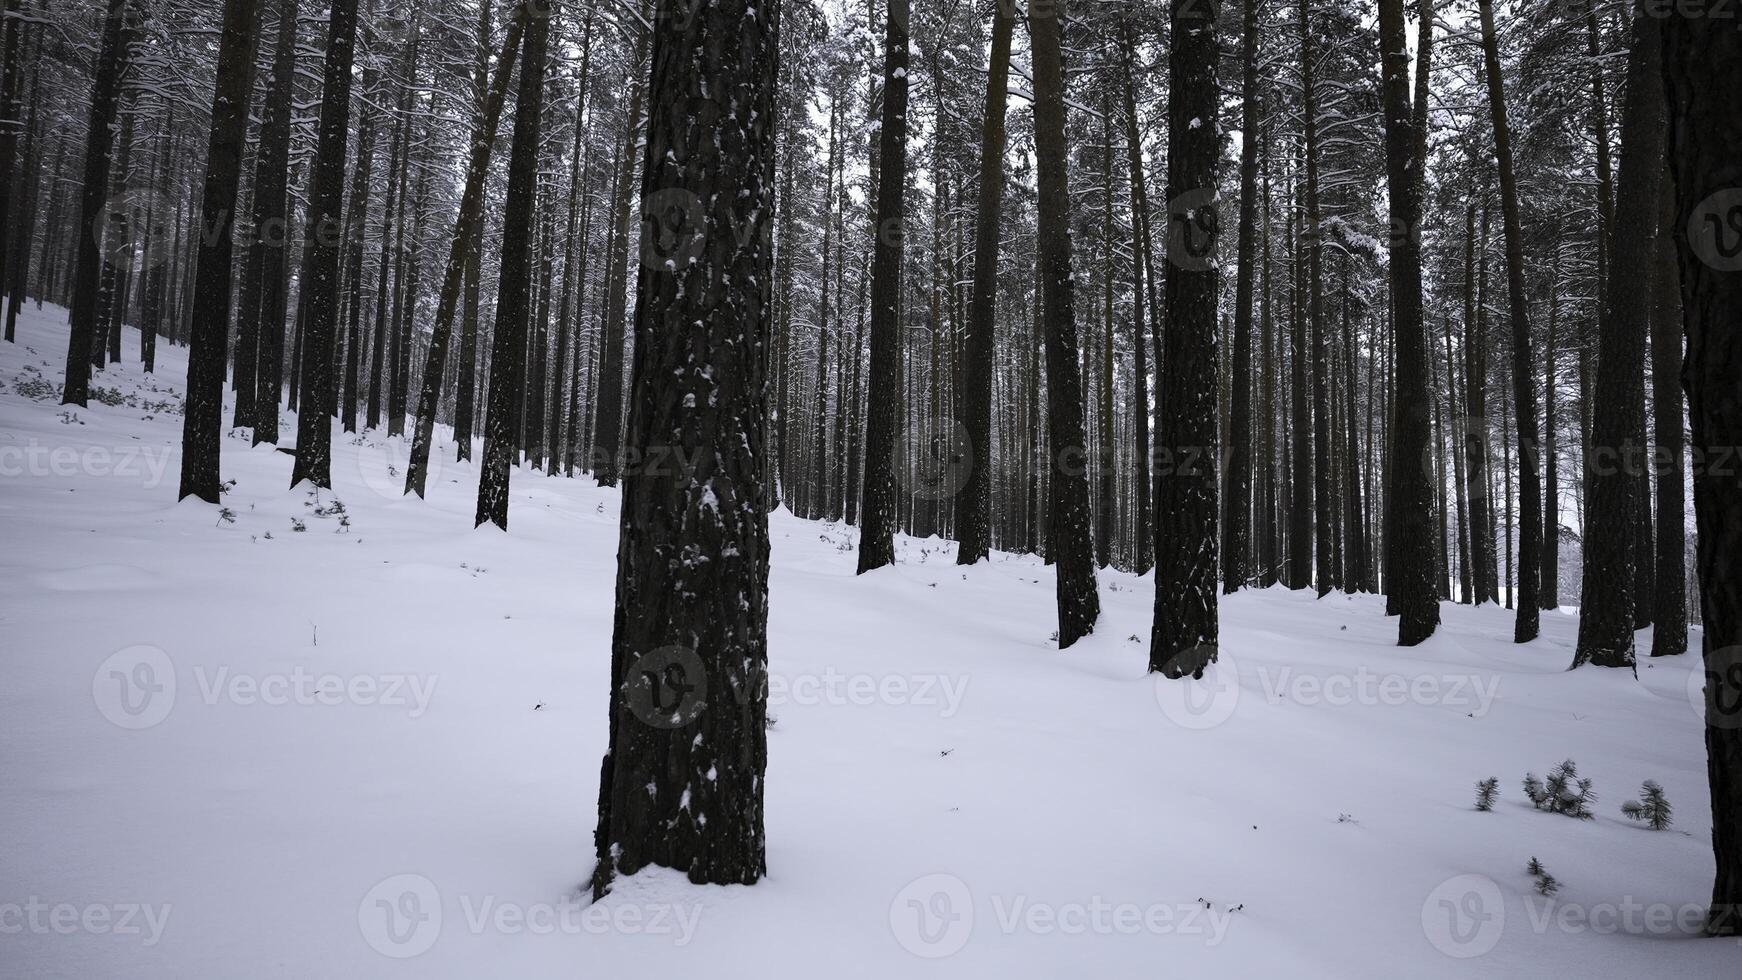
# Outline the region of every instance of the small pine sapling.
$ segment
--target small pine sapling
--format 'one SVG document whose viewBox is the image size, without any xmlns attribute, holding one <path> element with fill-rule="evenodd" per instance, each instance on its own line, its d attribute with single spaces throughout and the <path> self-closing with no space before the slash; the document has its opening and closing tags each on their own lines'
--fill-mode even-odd
<svg viewBox="0 0 1742 980">
<path fill-rule="evenodd" d="M 1654 780 L 1646 780 L 1642 785 L 1639 800 L 1630 800 L 1624 803 L 1621 808 L 1624 815 L 1631 819 L 1645 822 L 1653 831 L 1660 831 L 1668 828 L 1671 823 L 1672 808 L 1664 793 L 1663 788 Z"/>
<path fill-rule="evenodd" d="M 1492 810 L 1498 794 L 1498 779 L 1493 777 L 1480 781 L 1476 784 L 1477 794 L 1475 809 L 1484 812 L 1488 812 Z"/>
<path fill-rule="evenodd" d="M 1583 819 L 1592 819 L 1594 815 L 1589 806 L 1599 799 L 1592 790 L 1592 779 L 1579 777 L 1574 760 L 1568 759 L 1551 770 L 1545 782 L 1528 772 L 1524 781 L 1524 791 L 1537 809 Z"/>
<path fill-rule="evenodd" d="M 1527 866 L 1527 873 L 1536 878 L 1536 889 L 1539 894 L 1545 897 L 1552 897 L 1559 889 L 1559 883 L 1542 865 L 1537 858 L 1533 856 Z"/>
</svg>

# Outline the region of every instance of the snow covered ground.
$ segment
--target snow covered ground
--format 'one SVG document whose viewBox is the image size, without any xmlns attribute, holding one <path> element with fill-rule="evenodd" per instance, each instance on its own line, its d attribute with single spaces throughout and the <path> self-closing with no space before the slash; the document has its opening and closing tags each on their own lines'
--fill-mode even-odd
<svg viewBox="0 0 1742 980">
<path fill-rule="evenodd" d="M 1549 614 L 1541 641 L 1516 648 L 1506 612 L 1445 605 L 1441 634 L 1414 650 L 1397 649 L 1379 598 L 1250 591 L 1224 601 L 1222 665 L 1192 688 L 1145 674 L 1151 583 L 1103 572 L 1103 617 L 1094 636 L 1066 653 L 1053 649 L 1053 576 L 1034 559 L 1006 556 L 963 572 L 945 541 L 902 540 L 896 568 L 855 578 L 852 528 L 773 517 L 767 881 L 753 887 L 692 887 L 671 872 L 640 874 L 596 907 L 576 898 L 589 870 L 605 711 L 617 496 L 586 481 L 516 472 L 508 533 L 471 529 L 477 471 L 440 445 L 428 502 L 401 498 L 402 441 L 335 436 L 334 495 L 286 491 L 292 460 L 233 432 L 223 448 L 229 520 L 208 504 L 176 502 L 184 351 L 162 344 L 156 376 L 138 373 L 136 334 L 127 335 L 125 364 L 96 377 L 114 405 L 58 406 L 65 312 L 28 309 L 15 346 L 0 343 L 0 975 L 11 977 L 804 977 L 1734 977 L 1742 974 L 1742 946 L 1695 937 L 1713 873 L 1695 657 L 1642 662 L 1639 678 L 1595 668 L 1566 672 L 1577 620 Z M 1571 756 L 1601 795 L 1591 822 L 1534 811 L 1519 782 Z M 1618 808 L 1649 777 L 1676 805 L 1675 826 L 1657 834 L 1623 819 Z M 1554 900 L 1537 897 L 1524 867 L 1534 855 L 1563 885 Z M 1473 810 L 1474 783 L 1494 775 L 1502 788 L 1494 813 Z"/>
</svg>

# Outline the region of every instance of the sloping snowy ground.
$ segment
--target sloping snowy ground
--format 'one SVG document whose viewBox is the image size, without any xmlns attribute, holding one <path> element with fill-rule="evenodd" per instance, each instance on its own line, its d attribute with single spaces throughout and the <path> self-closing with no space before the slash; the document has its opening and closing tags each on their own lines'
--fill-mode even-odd
<svg viewBox="0 0 1742 980">
<path fill-rule="evenodd" d="M 136 334 L 128 333 L 125 365 L 97 378 L 124 402 L 65 413 L 57 404 L 65 313 L 29 310 L 16 345 L 0 345 L 0 939 L 0 975 L 27 977 L 851 976 L 1142 977 L 1738 976 L 1742 947 L 1693 935 L 1712 877 L 1701 724 L 1689 691 L 1694 657 L 1642 663 L 1639 678 L 1595 668 L 1566 673 L 1576 620 L 1549 614 L 1541 641 L 1516 648 L 1505 611 L 1446 606 L 1441 634 L 1415 650 L 1397 649 L 1379 598 L 1252 592 L 1224 601 L 1222 666 L 1191 690 L 1144 673 L 1152 585 L 1126 574 L 1101 575 L 1104 616 L 1094 637 L 1066 653 L 1053 649 L 1053 576 L 1035 560 L 1005 556 L 962 572 L 945 542 L 905 540 L 897 568 L 855 578 L 852 529 L 774 516 L 767 881 L 752 888 L 693 887 L 669 871 L 638 875 L 597 907 L 575 899 L 589 871 L 598 764 L 603 748 L 617 497 L 584 481 L 515 473 L 510 534 L 471 529 L 477 471 L 442 444 L 428 502 L 400 498 L 401 440 L 335 437 L 334 479 L 348 525 L 287 483 L 292 460 L 233 433 L 223 448 L 229 522 L 204 503 L 176 504 L 184 351 L 160 346 L 158 375 L 138 374 Z M 1533 811 L 1518 784 L 1570 755 L 1602 796 L 1591 822 Z M 1677 809 L 1673 829 L 1653 834 L 1617 811 L 1645 778 L 1660 780 Z M 1535 855 L 1564 885 L 1553 903 L 1535 896 L 1524 866 Z M 1473 783 L 1493 775 L 1503 788 L 1495 813 L 1473 810 Z"/>
</svg>

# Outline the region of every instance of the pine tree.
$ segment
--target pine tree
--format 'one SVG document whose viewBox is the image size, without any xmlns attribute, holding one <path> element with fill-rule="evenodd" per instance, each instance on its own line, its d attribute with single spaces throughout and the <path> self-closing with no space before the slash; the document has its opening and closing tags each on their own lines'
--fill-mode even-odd
<svg viewBox="0 0 1742 980">
<path fill-rule="evenodd" d="M 1063 0 L 1029 10 L 1028 20 L 1033 62 L 1035 143 L 1038 168 L 1038 250 L 1046 332 L 1048 446 L 1051 493 L 1047 553 L 1056 568 L 1056 589 L 1059 617 L 1058 644 L 1063 650 L 1092 631 L 1099 614 L 1090 514 L 1091 506 L 1085 462 L 1087 448 L 1074 301 L 1065 125 L 1065 76 L 1060 37 L 1066 14 Z"/>
<path fill-rule="evenodd" d="M 639 452 L 668 447 L 698 459 L 697 475 L 653 467 L 625 474 L 612 661 L 610 740 L 601 775 L 594 896 L 607 890 L 613 878 L 654 864 L 681 870 L 694 883 L 756 883 L 766 872 L 763 808 L 766 726 L 768 532 L 763 460 L 767 397 L 764 348 L 769 338 L 772 245 L 759 227 L 773 209 L 779 8 L 756 8 L 754 0 L 720 0 L 687 19 L 663 17 L 655 21 L 642 200 L 687 200 L 667 215 L 650 212 L 649 241 L 668 262 L 643 262 L 639 281 L 628 445 Z M 675 667 L 706 689 L 705 700 L 671 712 L 664 688 Z"/>
<path fill-rule="evenodd" d="M 1169 18 L 1174 41 L 1169 57 L 1169 147 L 1166 195 L 1168 200 L 1166 321 L 1159 387 L 1156 444 L 1162 467 L 1156 478 L 1156 595 L 1149 668 L 1171 678 L 1200 677 L 1205 666 L 1217 659 L 1219 636 L 1217 558 L 1218 375 L 1217 312 L 1219 223 L 1216 190 L 1219 149 L 1217 61 L 1221 52 L 1214 19 L 1204 9 L 1176 3 Z"/>
<path fill-rule="evenodd" d="M 963 362 L 963 420 L 970 451 L 966 482 L 955 499 L 959 542 L 957 564 L 972 564 L 987 557 L 991 538 L 992 460 L 991 449 L 995 319 L 1001 209 L 1004 190 L 1005 121 L 1010 54 L 1014 24 L 1014 10 L 1005 3 L 994 3 L 991 46 L 981 144 L 979 196 L 975 219 L 974 276 Z"/>
<path fill-rule="evenodd" d="M 519 401 L 524 383 L 526 339 L 531 314 L 533 217 L 550 18 L 534 5 L 540 0 L 522 0 L 517 16 L 526 18 L 518 94 L 508 174 L 508 193 L 504 208 L 504 224 L 483 453 L 474 527 L 489 521 L 507 531 L 510 472 L 518 457 Z"/>
<path fill-rule="evenodd" d="M 338 292 L 338 265 L 342 239 L 342 201 L 357 19 L 357 0 L 334 0 L 331 9 L 323 92 L 308 215 L 306 256 L 299 336 L 303 352 L 300 362 L 301 399 L 299 403 L 297 453 L 291 479 L 292 488 L 306 479 L 317 487 L 331 487 L 331 423 L 327 408 L 333 399 L 332 359 Z"/>
<path fill-rule="evenodd" d="M 1387 591 L 1396 596 L 1399 615 L 1399 645 L 1412 646 L 1431 636 L 1439 624 L 1439 609 L 1434 587 L 1433 497 L 1425 465 L 1429 443 L 1430 384 L 1422 306 L 1420 225 L 1421 219 L 1420 147 L 1410 113 L 1408 55 L 1402 0 L 1381 0 L 1379 9 L 1388 186 L 1391 208 L 1390 257 L 1393 329 L 1396 354 L 1393 419 L 1397 430 L 1391 451 L 1387 530 L 1392 542 L 1386 569 Z"/>
<path fill-rule="evenodd" d="M 199 247 L 183 432 L 179 500 L 193 495 L 209 503 L 218 503 L 220 494 L 219 458 L 222 423 L 222 396 L 231 304 L 231 280 L 237 192 L 240 181 L 258 27 L 257 0 L 225 0 L 207 152 L 200 227 L 216 231 L 203 237 Z"/>
<path fill-rule="evenodd" d="M 900 435 L 902 274 L 906 220 L 908 67 L 908 0 L 889 0 L 886 9 L 881 123 L 878 132 L 876 211 L 870 295 L 868 393 L 864 442 L 864 482 L 861 494 L 861 527 L 857 571 L 861 574 L 894 563 L 893 537 L 897 520 L 895 476 L 897 443 Z"/>
<path fill-rule="evenodd" d="M 1742 277 L 1736 274 L 1734 237 L 1720 238 L 1737 225 L 1737 206 L 1733 197 L 1736 181 L 1736 161 L 1742 160 L 1742 104 L 1713 79 L 1742 77 L 1742 35 L 1730 21 L 1679 13 L 1663 21 L 1663 75 L 1668 107 L 1667 145 L 1676 195 L 1675 240 L 1679 261 L 1687 353 L 1683 370 L 1694 457 L 1710 459 L 1742 443 L 1742 411 L 1733 393 L 1742 388 L 1742 356 L 1737 356 L 1735 323 L 1742 314 Z M 1742 719 L 1737 716 L 1742 690 L 1742 583 L 1727 539 L 1742 522 L 1742 484 L 1733 468 L 1709 467 L 1695 473 L 1694 488 L 1706 687 L 1706 737 L 1716 875 L 1707 928 L 1714 935 L 1742 934 Z"/>
</svg>

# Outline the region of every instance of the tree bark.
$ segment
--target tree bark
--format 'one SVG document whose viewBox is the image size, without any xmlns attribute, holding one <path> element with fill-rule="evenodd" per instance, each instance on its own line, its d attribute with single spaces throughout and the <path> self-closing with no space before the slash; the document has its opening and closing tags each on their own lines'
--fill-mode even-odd
<svg viewBox="0 0 1742 980">
<path fill-rule="evenodd" d="M 1732 87 L 1714 81 L 1742 78 L 1742 35 L 1731 20 L 1677 14 L 1663 21 L 1662 67 L 1668 102 L 1668 149 L 1676 195 L 1674 234 L 1679 260 L 1687 353 L 1682 375 L 1688 398 L 1693 454 L 1709 464 L 1742 443 L 1742 333 L 1735 328 L 1742 311 L 1742 213 L 1742 115 Z M 1742 652 L 1742 582 L 1734 557 L 1742 544 L 1742 470 L 1708 465 L 1695 470 L 1694 489 L 1706 683 L 1706 737 L 1716 875 L 1707 931 L 1722 935 L 1742 934 Z"/>
<path fill-rule="evenodd" d="M 1626 102 L 1623 111 L 1615 222 L 1628 233 L 1616 235 L 1612 243 L 1614 268 L 1628 272 L 1609 277 L 1600 324 L 1594 411 L 1585 469 L 1585 526 L 1596 532 L 1585 534 L 1579 635 L 1572 666 L 1590 663 L 1600 666 L 1635 668 L 1635 563 L 1654 560 L 1654 555 L 1637 553 L 1636 529 L 1640 470 L 1646 463 L 1646 447 L 1639 442 L 1644 428 L 1642 374 L 1652 301 L 1652 275 L 1665 131 L 1661 62 L 1661 19 L 1641 12 L 1633 15 Z"/>
<path fill-rule="evenodd" d="M 1499 175 L 1506 249 L 1510 319 L 1512 328 L 1512 354 L 1513 412 L 1519 451 L 1519 534 L 1515 590 L 1508 593 L 1517 611 L 1513 641 L 1523 643 L 1534 639 L 1539 631 L 1540 608 L 1538 600 L 1542 513 L 1536 402 L 1528 300 L 1523 263 L 1523 240 L 1509 129 L 1491 0 L 1479 0 L 1487 81 Z"/>
<path fill-rule="evenodd" d="M 531 311 L 532 243 L 541 121 L 550 19 L 543 8 L 531 7 L 539 0 L 521 0 L 516 15 L 525 19 L 519 88 L 509 167 L 495 325 L 491 356 L 489 390 L 475 527 L 489 521 L 507 531 L 510 472 L 518 451 L 516 436 L 517 408 L 524 381 L 526 339 Z"/>
<path fill-rule="evenodd" d="M 1439 624 L 1439 606 L 1434 590 L 1433 496 L 1429 483 L 1430 385 L 1422 304 L 1420 225 L 1422 188 L 1418 169 L 1423 165 L 1410 109 L 1409 62 L 1402 0 L 1379 0 L 1379 20 L 1388 186 L 1391 210 L 1389 248 L 1396 366 L 1393 390 L 1395 429 L 1390 467 L 1387 530 L 1395 539 L 1389 551 L 1387 591 L 1396 595 L 1400 646 L 1414 646 L 1431 636 Z"/>
<path fill-rule="evenodd" d="M 305 479 L 317 486 L 330 488 L 331 426 L 327 408 L 332 399 L 332 358 L 342 224 L 342 200 L 356 27 L 356 0 L 333 0 L 307 232 L 310 240 L 301 308 L 301 400 L 299 404 L 297 452 L 291 480 L 292 488 Z"/>
<path fill-rule="evenodd" d="M 663 17 L 655 20 L 649 126 L 642 189 L 644 202 L 683 198 L 690 206 L 663 212 L 646 209 L 651 244 L 673 263 L 641 263 L 628 442 L 639 453 L 669 448 L 696 462 L 694 474 L 660 466 L 625 473 L 613 643 L 609 750 L 602 764 L 594 894 L 603 895 L 613 879 L 652 864 L 682 870 L 693 883 L 755 884 L 766 872 L 763 812 L 766 729 L 768 531 L 763 462 L 767 402 L 764 351 L 769 335 L 772 237 L 763 228 L 773 206 L 778 17 L 752 0 L 719 0 L 686 19 Z"/>
<path fill-rule="evenodd" d="M 1208 8 L 1176 2 L 1169 13 L 1172 36 L 1169 65 L 1167 196 L 1168 210 L 1166 316 L 1157 417 L 1156 588 L 1149 668 L 1170 678 L 1201 677 L 1205 665 L 1217 661 L 1219 636 L 1217 555 L 1218 376 L 1217 309 L 1219 224 L 1216 187 L 1219 144 L 1217 63 L 1220 53 L 1215 21 Z"/>
<path fill-rule="evenodd" d="M 219 469 L 223 391 L 230 312 L 235 205 L 240 181 L 257 35 L 258 11 L 255 0 L 225 0 L 207 151 L 201 227 L 207 230 L 199 247 L 183 432 L 179 500 L 194 495 L 209 503 L 218 503 L 221 492 Z"/>
<path fill-rule="evenodd" d="M 1065 79 L 1060 38 L 1066 4 L 1061 0 L 1052 6 L 1031 8 L 1027 14 L 1033 59 L 1035 144 L 1038 169 L 1038 242 L 1045 313 L 1051 508 L 1047 551 L 1056 568 L 1060 650 L 1093 631 L 1099 610 L 1090 522 L 1090 496 L 1086 470 L 1086 441 L 1072 274 L 1065 107 Z"/>
</svg>

